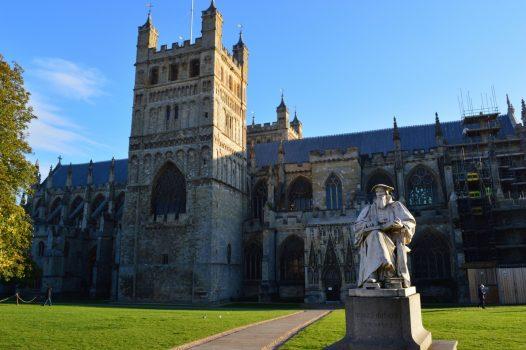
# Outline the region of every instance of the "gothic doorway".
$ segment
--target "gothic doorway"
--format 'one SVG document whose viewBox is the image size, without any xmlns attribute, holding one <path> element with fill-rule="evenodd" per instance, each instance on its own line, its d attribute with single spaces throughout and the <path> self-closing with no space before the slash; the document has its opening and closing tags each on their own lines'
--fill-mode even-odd
<svg viewBox="0 0 526 350">
<path fill-rule="evenodd" d="M 326 301 L 340 301 L 340 294 L 341 278 L 339 269 L 335 265 L 325 271 L 323 280 L 326 297 Z"/>
<path fill-rule="evenodd" d="M 326 301 L 339 301 L 340 299 L 341 277 L 339 265 L 337 256 L 335 252 L 334 246 L 331 237 L 328 242 L 325 257 L 323 275 L 323 281 L 324 289 L 326 296 Z"/>
</svg>

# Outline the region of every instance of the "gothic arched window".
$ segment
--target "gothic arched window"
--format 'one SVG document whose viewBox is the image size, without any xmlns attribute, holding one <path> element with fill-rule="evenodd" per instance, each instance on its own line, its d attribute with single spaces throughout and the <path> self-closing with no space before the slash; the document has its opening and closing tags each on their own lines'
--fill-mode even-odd
<svg viewBox="0 0 526 350">
<path fill-rule="evenodd" d="M 154 85 L 158 83 L 159 81 L 159 67 L 154 67 L 150 69 L 149 81 L 150 85 Z"/>
<path fill-rule="evenodd" d="M 245 257 L 244 261 L 245 267 L 245 280 L 261 280 L 261 271 L 262 251 L 261 247 L 256 243 L 252 243 L 246 248 L 245 253 Z"/>
<path fill-rule="evenodd" d="M 70 207 L 70 211 L 69 218 L 72 222 L 74 226 L 75 227 L 80 228 L 83 219 L 84 209 L 84 201 L 82 197 L 78 196 L 77 196 L 72 203 Z"/>
<path fill-rule="evenodd" d="M 117 219 L 118 220 L 120 220 L 122 217 L 124 209 L 125 193 L 123 192 L 121 192 L 118 196 L 115 201 L 115 206 L 114 210 L 115 216 Z"/>
<path fill-rule="evenodd" d="M 170 64 L 169 72 L 170 80 L 170 81 L 174 81 L 178 79 L 179 71 L 179 69 L 178 64 Z"/>
<path fill-rule="evenodd" d="M 52 203 L 49 211 L 49 215 L 48 219 L 50 224 L 56 225 L 60 223 L 61 201 L 62 201 L 60 197 L 57 197 Z"/>
<path fill-rule="evenodd" d="M 333 174 L 327 179 L 325 184 L 326 194 L 326 205 L 328 210 L 338 210 L 342 208 L 342 186 L 341 182 L 337 176 Z"/>
<path fill-rule="evenodd" d="M 194 59 L 190 61 L 190 77 L 196 77 L 200 75 L 200 63 L 199 59 Z"/>
<path fill-rule="evenodd" d="M 297 177 L 290 186 L 289 195 L 289 211 L 306 211 L 311 209 L 312 201 L 312 187 L 310 182 L 306 178 L 302 177 Z"/>
<path fill-rule="evenodd" d="M 446 240 L 441 234 L 431 231 L 427 231 L 417 235 L 415 240 L 411 247 L 411 263 L 412 275 L 415 280 L 424 279 L 447 279 L 451 277 L 450 250 L 449 246 Z"/>
<path fill-rule="evenodd" d="M 280 264 L 280 273 L 281 281 L 284 281 L 304 284 L 304 244 L 302 239 L 296 236 L 291 236 L 285 240 L 282 244 Z"/>
<path fill-rule="evenodd" d="M 181 213 L 186 213 L 186 180 L 184 176 L 176 166 L 172 163 L 167 163 L 159 172 L 153 186 L 152 201 L 152 211 L 154 217 L 161 216 L 167 217 L 168 214 L 175 214 L 176 219 Z"/>
<path fill-rule="evenodd" d="M 408 195 L 408 204 L 411 206 L 415 206 L 430 205 L 436 203 L 436 197 L 437 193 L 436 188 L 435 179 L 432 173 L 423 167 L 419 167 L 413 171 L 408 181 L 409 188 Z"/>
<path fill-rule="evenodd" d="M 252 209 L 253 217 L 258 219 L 263 220 L 264 207 L 267 201 L 267 186 L 266 181 L 261 180 L 255 185 L 252 197 Z"/>
</svg>

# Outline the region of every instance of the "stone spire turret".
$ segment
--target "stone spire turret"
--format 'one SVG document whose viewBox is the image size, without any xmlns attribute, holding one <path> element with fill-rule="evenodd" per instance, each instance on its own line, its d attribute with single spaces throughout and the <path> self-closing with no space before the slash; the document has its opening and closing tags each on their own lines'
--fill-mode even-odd
<svg viewBox="0 0 526 350">
<path fill-rule="evenodd" d="M 50 165 L 49 172 L 46 182 L 47 188 L 52 188 L 53 184 L 53 167 L 54 166 Z"/>
<path fill-rule="evenodd" d="M 255 144 L 254 140 L 251 140 L 249 147 L 249 165 L 252 171 L 255 171 L 256 169 L 256 163 L 255 148 Z"/>
<path fill-rule="evenodd" d="M 93 184 L 93 162 L 91 159 L 90 162 L 88 166 L 87 183 L 88 186 Z"/>
<path fill-rule="evenodd" d="M 283 128 L 287 128 L 289 125 L 289 112 L 284 100 L 284 96 L 282 92 L 281 96 L 281 100 L 280 103 L 277 107 L 276 109 L 277 115 L 277 120 L 279 127 Z"/>
<path fill-rule="evenodd" d="M 515 126 L 516 123 L 515 114 L 515 109 L 511 102 L 510 101 L 508 94 L 506 94 L 507 109 L 507 113 L 508 117 L 512 122 Z"/>
<path fill-rule="evenodd" d="M 210 48 L 216 47 L 221 49 L 222 43 L 222 39 L 223 19 L 221 13 L 217 9 L 213 0 L 208 9 L 202 12 L 202 25 L 201 29 L 202 39 L 202 43 L 203 47 Z"/>
<path fill-rule="evenodd" d="M 523 98 L 521 101 L 521 119 L 524 127 L 525 125 L 526 127 L 526 104 Z"/>
<path fill-rule="evenodd" d="M 400 141 L 400 136 L 398 127 L 396 117 L 393 117 L 393 141 Z"/>
<path fill-rule="evenodd" d="M 109 180 L 108 178 L 109 183 L 113 183 L 115 179 L 115 159 L 116 158 L 112 157 L 110 168 L 109 175 Z"/>
<path fill-rule="evenodd" d="M 158 35 L 157 29 L 154 27 L 151 14 L 149 10 L 146 22 L 141 26 L 139 26 L 138 31 L 137 49 L 136 60 L 138 62 L 143 61 L 148 59 L 148 53 L 149 49 L 157 47 Z"/>
<path fill-rule="evenodd" d="M 437 145 L 441 146 L 442 144 L 443 146 L 443 132 L 438 115 L 437 111 L 435 114 L 435 136 Z"/>
<path fill-rule="evenodd" d="M 278 147 L 278 161 L 281 165 L 282 164 L 284 163 L 284 159 L 285 153 L 284 151 L 283 140 L 281 140 Z"/>
<path fill-rule="evenodd" d="M 68 167 L 66 182 L 66 186 L 67 188 L 71 188 L 72 186 L 72 164 L 70 163 Z"/>
<path fill-rule="evenodd" d="M 294 117 L 291 123 L 291 125 L 298 135 L 300 139 L 301 137 L 302 139 L 302 124 L 297 115 L 297 110 L 295 110 L 294 115 Z"/>
<path fill-rule="evenodd" d="M 41 176 L 39 162 L 40 161 L 36 160 L 35 165 L 35 173 L 37 182 L 37 186 L 40 185 L 41 181 Z"/>
</svg>

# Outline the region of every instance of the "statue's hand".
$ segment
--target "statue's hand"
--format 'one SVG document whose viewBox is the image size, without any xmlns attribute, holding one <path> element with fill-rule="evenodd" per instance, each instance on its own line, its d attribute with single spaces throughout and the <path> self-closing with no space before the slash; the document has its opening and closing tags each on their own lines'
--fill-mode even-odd
<svg viewBox="0 0 526 350">
<path fill-rule="evenodd" d="M 404 227 L 400 219 L 395 219 L 395 221 L 393 223 L 392 227 L 395 229 L 400 229 Z"/>
<path fill-rule="evenodd" d="M 387 223 L 383 225 L 382 226 L 382 230 L 389 231 L 389 230 L 398 229 L 402 228 L 403 226 L 402 222 L 398 219 L 395 220 Z"/>
</svg>

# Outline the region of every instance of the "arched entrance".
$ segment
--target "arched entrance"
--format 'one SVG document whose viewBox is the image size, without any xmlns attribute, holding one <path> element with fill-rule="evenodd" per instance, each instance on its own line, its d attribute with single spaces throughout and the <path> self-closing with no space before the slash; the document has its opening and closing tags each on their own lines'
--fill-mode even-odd
<svg viewBox="0 0 526 350">
<path fill-rule="evenodd" d="M 341 279 L 340 272 L 338 268 L 334 266 L 324 271 L 323 281 L 326 295 L 326 301 L 340 301 L 340 293 Z"/>
<path fill-rule="evenodd" d="M 279 293 L 281 299 L 298 301 L 304 299 L 304 287 L 305 283 L 304 272 L 304 243 L 303 239 L 295 235 L 291 235 L 281 244 L 280 263 L 280 289 Z"/>
<path fill-rule="evenodd" d="M 340 299 L 341 277 L 340 270 L 332 239 L 329 239 L 326 252 L 323 270 L 323 284 L 327 302 L 328 301 L 339 301 Z"/>
</svg>

